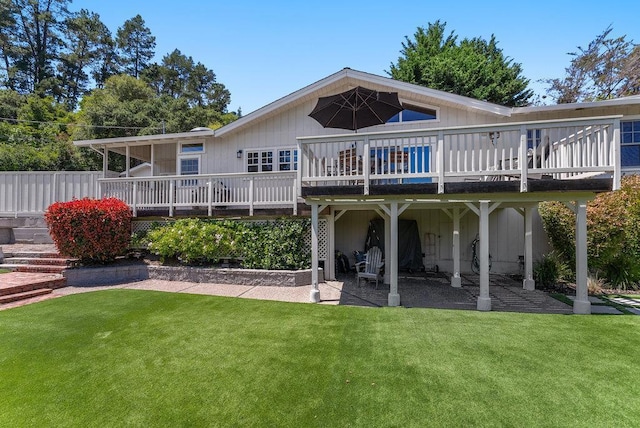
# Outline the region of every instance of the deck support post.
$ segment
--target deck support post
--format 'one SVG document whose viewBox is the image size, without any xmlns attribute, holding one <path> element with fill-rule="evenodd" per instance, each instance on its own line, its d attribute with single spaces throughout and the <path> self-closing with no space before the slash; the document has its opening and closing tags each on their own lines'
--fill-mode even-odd
<svg viewBox="0 0 640 428">
<path fill-rule="evenodd" d="M 335 228 L 336 216 L 335 209 L 332 205 L 330 208 L 330 214 L 327 220 L 327 244 L 328 250 L 327 259 L 324 266 L 324 271 L 325 279 L 336 280 L 335 257 Z"/>
<path fill-rule="evenodd" d="M 575 202 L 576 224 L 576 297 L 574 302 L 573 311 L 576 314 L 591 314 L 591 305 L 588 297 L 587 274 L 588 267 L 587 256 L 587 200 L 580 200 Z"/>
<path fill-rule="evenodd" d="M 400 306 L 400 296 L 398 292 L 398 202 L 392 202 L 390 208 L 390 221 L 391 225 L 390 230 L 390 245 L 385 256 L 386 262 L 389 262 L 390 278 L 390 291 L 388 297 L 388 306 Z"/>
<path fill-rule="evenodd" d="M 318 269 L 319 265 L 318 256 L 318 240 L 319 208 L 318 204 L 314 203 L 311 206 L 311 245 L 312 249 L 311 260 L 311 267 L 312 271 L 311 276 L 312 288 L 310 294 L 310 300 L 312 303 L 316 303 L 320 302 L 320 295 L 318 275 Z"/>
<path fill-rule="evenodd" d="M 461 287 L 460 260 L 460 221 L 461 217 L 459 208 L 454 208 L 452 213 L 453 225 L 452 250 L 453 264 L 453 274 L 451 278 L 451 286 L 457 288 Z"/>
<path fill-rule="evenodd" d="M 480 294 L 477 303 L 477 310 L 482 311 L 491 311 L 491 299 L 489 293 L 489 216 L 490 212 L 489 207 L 489 201 L 480 201 L 479 214 L 479 248 L 480 276 Z"/>
<path fill-rule="evenodd" d="M 526 206 L 523 213 L 524 215 L 524 268 L 523 289 L 531 291 L 535 289 L 535 282 L 533 278 L 533 227 L 532 229 L 533 206 Z"/>
</svg>

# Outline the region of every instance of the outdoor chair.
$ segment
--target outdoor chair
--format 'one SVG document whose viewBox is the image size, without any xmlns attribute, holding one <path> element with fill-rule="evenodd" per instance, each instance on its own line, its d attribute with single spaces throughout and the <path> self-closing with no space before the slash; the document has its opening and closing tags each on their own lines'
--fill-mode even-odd
<svg viewBox="0 0 640 428">
<path fill-rule="evenodd" d="M 377 289 L 379 279 L 383 279 L 381 273 L 384 266 L 384 262 L 382 258 L 382 251 L 377 247 L 371 247 L 367 253 L 364 261 L 356 263 L 358 286 L 360 286 L 360 279 L 363 278 L 366 280 L 375 280 Z"/>
</svg>

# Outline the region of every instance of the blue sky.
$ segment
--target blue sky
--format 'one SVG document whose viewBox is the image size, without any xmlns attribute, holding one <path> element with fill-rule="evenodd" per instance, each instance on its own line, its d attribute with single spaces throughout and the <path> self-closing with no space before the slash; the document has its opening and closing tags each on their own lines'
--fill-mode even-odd
<svg viewBox="0 0 640 428">
<path fill-rule="evenodd" d="M 461 38 L 482 37 L 488 40 L 494 33 L 504 54 L 523 66 L 523 75 L 531 80 L 531 88 L 542 95 L 546 86 L 535 81 L 563 76 L 570 59 L 568 52 L 575 51 L 577 46 L 585 46 L 611 24 L 615 36 L 627 35 L 627 39 L 640 43 L 640 2 L 631 1 L 616 5 L 593 1 L 465 1 L 449 2 L 417 1 L 391 2 L 351 0 L 312 2 L 275 0 L 271 1 L 133 0 L 74 0 L 69 8 L 74 11 L 85 8 L 97 13 L 113 33 L 128 19 L 140 13 L 155 37 L 157 61 L 176 48 L 215 72 L 218 80 L 230 90 L 232 99 L 228 110 L 234 111 L 241 107 L 244 115 L 346 67 L 384 76 L 392 63 L 397 61 L 405 36 L 412 37 L 418 27 L 423 27 L 439 19 L 447 24 L 447 31 L 453 31 Z"/>
</svg>

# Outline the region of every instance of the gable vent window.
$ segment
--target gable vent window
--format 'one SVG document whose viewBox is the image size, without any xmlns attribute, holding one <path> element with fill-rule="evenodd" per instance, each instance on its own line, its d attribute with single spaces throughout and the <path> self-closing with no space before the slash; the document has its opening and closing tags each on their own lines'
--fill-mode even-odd
<svg viewBox="0 0 640 428">
<path fill-rule="evenodd" d="M 182 143 L 180 147 L 180 153 L 200 153 L 204 152 L 204 147 L 203 143 Z"/>
<path fill-rule="evenodd" d="M 437 119 L 437 114 L 436 110 L 417 106 L 408 104 L 403 104 L 404 110 L 400 112 L 387 121 L 387 123 L 411 122 L 416 121 L 433 120 Z"/>
</svg>

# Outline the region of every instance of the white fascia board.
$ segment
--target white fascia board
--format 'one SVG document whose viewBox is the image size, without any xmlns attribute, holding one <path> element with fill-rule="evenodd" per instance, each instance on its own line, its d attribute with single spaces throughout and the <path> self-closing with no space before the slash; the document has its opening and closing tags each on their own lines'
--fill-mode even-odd
<svg viewBox="0 0 640 428">
<path fill-rule="evenodd" d="M 203 130 L 201 131 L 193 131 L 178 133 L 160 134 L 141 136 L 121 137 L 73 141 L 74 145 L 83 147 L 102 146 L 108 146 L 119 147 L 128 146 L 170 143 L 182 139 L 197 139 L 215 135 L 213 130 Z"/>
<path fill-rule="evenodd" d="M 640 104 L 640 96 L 638 95 L 607 100 L 588 102 L 570 103 L 553 105 L 535 106 L 513 108 L 512 114 L 514 115 L 534 113 L 537 112 L 551 112 L 556 111 L 579 110 L 594 108 L 634 105 Z"/>
</svg>

